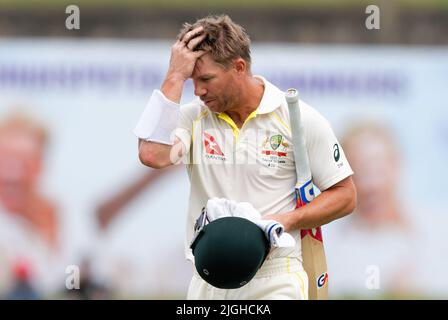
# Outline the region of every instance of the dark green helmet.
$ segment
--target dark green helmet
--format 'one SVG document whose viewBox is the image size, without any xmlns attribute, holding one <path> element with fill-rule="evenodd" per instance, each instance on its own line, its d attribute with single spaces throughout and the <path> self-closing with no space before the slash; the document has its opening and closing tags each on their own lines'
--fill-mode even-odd
<svg viewBox="0 0 448 320">
<path fill-rule="evenodd" d="M 254 223 L 247 219 L 236 217 L 223 217 L 215 220 L 204 226 L 195 239 L 191 246 L 195 260 L 195 267 L 200 276 L 207 282 L 215 287 L 223 289 L 233 289 L 242 287 L 250 281 L 255 275 L 263 263 L 270 250 L 270 245 L 263 231 Z"/>
</svg>

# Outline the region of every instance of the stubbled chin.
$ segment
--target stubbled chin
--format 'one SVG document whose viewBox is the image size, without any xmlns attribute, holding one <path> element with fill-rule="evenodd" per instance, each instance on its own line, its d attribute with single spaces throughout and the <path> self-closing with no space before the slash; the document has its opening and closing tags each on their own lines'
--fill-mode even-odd
<svg viewBox="0 0 448 320">
<path fill-rule="evenodd" d="M 211 111 L 215 112 L 219 112 L 219 106 L 216 105 L 216 101 L 214 99 L 213 101 L 206 103 L 206 105 Z"/>
</svg>

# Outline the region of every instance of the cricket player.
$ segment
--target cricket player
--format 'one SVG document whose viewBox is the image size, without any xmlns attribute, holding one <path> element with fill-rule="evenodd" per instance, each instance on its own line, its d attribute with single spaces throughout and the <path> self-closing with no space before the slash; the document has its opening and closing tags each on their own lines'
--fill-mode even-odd
<svg viewBox="0 0 448 320">
<path fill-rule="evenodd" d="M 295 247 L 273 249 L 253 279 L 246 285 L 238 289 L 217 289 L 201 279 L 195 271 L 188 290 L 187 299 L 308 299 L 308 279 L 302 265 L 300 230 L 318 227 L 345 216 L 354 210 L 356 201 L 356 191 L 351 177 L 353 172 L 328 122 L 315 109 L 300 101 L 306 141 L 314 184 L 322 192 L 311 204 L 295 210 L 294 187 L 296 180 L 289 116 L 284 93 L 266 79 L 252 74 L 251 67 L 250 40 L 244 29 L 225 15 L 204 17 L 193 24 L 185 24 L 171 50 L 170 64 L 160 90 L 155 90 L 134 130 L 139 139 L 139 158 L 143 164 L 153 168 L 162 168 L 181 162 L 185 162 L 191 185 L 185 247 L 186 258 L 194 263 L 190 245 L 194 232 L 194 224 L 202 209 L 211 197 L 225 198 L 240 202 L 250 202 L 264 218 L 279 221 L 296 240 Z M 185 81 L 190 78 L 194 81 L 194 93 L 198 98 L 190 103 L 179 106 Z"/>
</svg>

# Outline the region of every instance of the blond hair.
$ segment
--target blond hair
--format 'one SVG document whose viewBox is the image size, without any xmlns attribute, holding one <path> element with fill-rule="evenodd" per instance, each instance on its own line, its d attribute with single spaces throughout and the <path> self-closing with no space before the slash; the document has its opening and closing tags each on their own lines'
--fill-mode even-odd
<svg viewBox="0 0 448 320">
<path fill-rule="evenodd" d="M 45 145 L 48 139 L 48 132 L 47 128 L 36 119 L 20 111 L 16 111 L 9 115 L 6 119 L 2 119 L 0 122 L 0 136 L 6 132 L 14 131 L 18 131 L 23 132 L 34 138 L 41 146 Z"/>
<path fill-rule="evenodd" d="M 250 50 L 250 39 L 243 27 L 233 22 L 228 15 L 211 15 L 198 20 L 193 24 L 185 23 L 178 36 L 180 40 L 188 32 L 200 26 L 202 26 L 207 36 L 194 50 L 204 50 L 209 51 L 214 61 L 228 68 L 233 60 L 240 57 L 245 60 L 248 66 L 248 70 L 250 70 L 251 61 Z"/>
<path fill-rule="evenodd" d="M 389 127 L 373 120 L 361 120 L 346 131 L 340 142 L 342 146 L 347 152 L 353 147 L 353 143 L 361 138 L 361 142 L 367 136 L 372 136 L 384 146 L 389 155 L 391 155 L 393 158 L 398 157 L 398 144 L 393 134 L 393 133 Z"/>
</svg>

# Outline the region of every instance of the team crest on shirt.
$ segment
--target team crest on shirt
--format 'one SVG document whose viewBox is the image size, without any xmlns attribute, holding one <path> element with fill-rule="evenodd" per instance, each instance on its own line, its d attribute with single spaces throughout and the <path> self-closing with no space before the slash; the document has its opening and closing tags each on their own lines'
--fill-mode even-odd
<svg viewBox="0 0 448 320">
<path fill-rule="evenodd" d="M 225 156 L 216 140 L 216 138 L 208 133 L 207 132 L 203 132 L 203 138 L 205 150 L 205 156 L 207 159 L 226 160 Z"/>
<path fill-rule="evenodd" d="M 273 150 L 275 150 L 279 147 L 283 140 L 283 136 L 281 135 L 275 135 L 270 137 L 270 145 Z"/>
<path fill-rule="evenodd" d="M 276 134 L 271 136 L 265 137 L 261 147 L 261 161 L 269 167 L 278 167 L 278 165 L 286 162 L 286 158 L 288 154 L 289 143 L 285 141 L 285 138 L 280 134 Z"/>
</svg>

